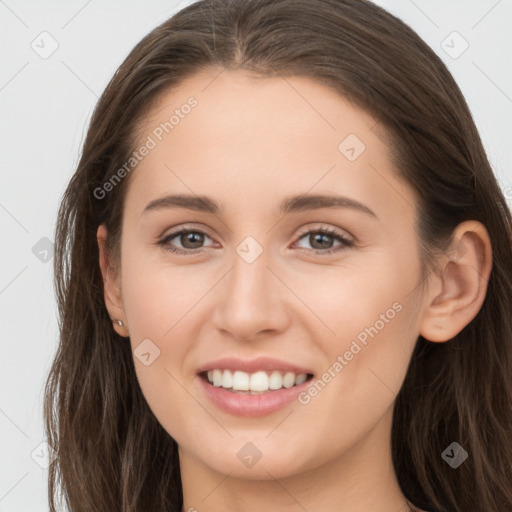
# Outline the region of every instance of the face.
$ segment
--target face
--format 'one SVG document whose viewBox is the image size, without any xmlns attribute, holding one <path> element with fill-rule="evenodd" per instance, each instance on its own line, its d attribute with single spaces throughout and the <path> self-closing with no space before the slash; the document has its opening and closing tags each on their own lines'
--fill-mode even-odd
<svg viewBox="0 0 512 512">
<path fill-rule="evenodd" d="M 393 404 L 404 378 L 418 332 L 420 266 L 415 228 L 415 202 L 411 191 L 397 176 L 379 125 L 371 117 L 325 86 L 306 78 L 259 78 L 241 71 L 213 70 L 196 75 L 162 96 L 139 130 L 140 161 L 131 176 L 126 198 L 121 243 L 120 296 L 134 354 L 137 376 L 148 404 L 163 427 L 180 445 L 180 455 L 214 470 L 246 478 L 285 477 L 320 466 L 349 453 L 375 429 L 389 429 Z M 252 466 L 250 457 L 262 458 Z"/>
</svg>

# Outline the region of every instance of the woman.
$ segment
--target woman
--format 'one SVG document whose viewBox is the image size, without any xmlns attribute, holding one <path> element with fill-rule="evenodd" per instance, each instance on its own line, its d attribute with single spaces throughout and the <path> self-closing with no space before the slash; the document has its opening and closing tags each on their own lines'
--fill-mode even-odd
<svg viewBox="0 0 512 512">
<path fill-rule="evenodd" d="M 49 475 L 50 507 L 54 511 L 59 490 L 71 511 L 251 511 L 274 510 L 502 512 L 512 510 L 512 333 L 509 298 L 512 292 L 512 240 L 510 211 L 494 177 L 465 100 L 443 63 L 410 27 L 371 2 L 351 0 L 203 0 L 190 5 L 151 32 L 133 50 L 110 81 L 94 112 L 77 169 L 64 196 L 57 223 L 55 270 L 61 321 L 60 345 L 47 383 L 45 413 L 49 442 L 60 454 Z"/>
</svg>

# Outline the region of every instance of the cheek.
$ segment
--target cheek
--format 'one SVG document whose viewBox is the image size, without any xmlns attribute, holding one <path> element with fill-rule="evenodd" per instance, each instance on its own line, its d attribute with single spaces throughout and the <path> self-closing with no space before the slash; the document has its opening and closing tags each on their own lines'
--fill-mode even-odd
<svg viewBox="0 0 512 512">
<path fill-rule="evenodd" d="M 203 409 L 197 406 L 190 393 L 191 375 L 187 374 L 184 379 L 183 364 L 195 342 L 191 329 L 195 312 L 194 307 L 208 289 L 190 272 L 186 276 L 178 269 L 163 268 L 155 264 L 145 264 L 143 259 L 132 258 L 123 263 L 123 301 L 128 321 L 135 368 L 138 382 L 148 405 L 159 422 L 174 439 L 183 440 L 195 427 L 193 423 L 198 421 L 198 415 L 205 414 Z M 201 421 L 207 422 L 208 418 L 203 417 Z"/>
<path fill-rule="evenodd" d="M 409 317 L 409 324 L 414 313 L 412 302 L 414 296 L 413 291 L 419 275 L 419 265 L 414 260 L 406 261 L 396 258 L 391 254 L 380 253 L 368 258 L 364 265 L 343 266 L 326 268 L 323 272 L 294 278 L 294 290 L 307 306 L 312 315 L 303 308 L 311 330 L 318 334 L 324 325 L 321 339 L 328 340 L 325 352 L 332 354 L 342 352 L 349 349 L 352 341 L 357 340 L 362 347 L 369 346 L 371 340 L 379 341 L 378 346 L 399 345 L 404 338 L 400 334 Z M 403 313 L 408 304 L 408 313 Z"/>
<path fill-rule="evenodd" d="M 198 276 L 190 272 L 186 273 L 178 268 L 172 269 L 141 255 L 137 256 L 136 251 L 125 251 L 131 255 L 124 258 L 122 264 L 122 291 L 123 303 L 129 328 L 135 366 L 142 389 L 151 407 L 163 400 L 168 401 L 180 400 L 179 383 L 183 380 L 179 374 L 184 359 L 191 346 L 190 322 L 194 314 L 194 307 L 205 293 L 206 289 Z"/>
<path fill-rule="evenodd" d="M 134 338 L 151 337 L 161 340 L 169 336 L 174 329 L 190 314 L 214 283 L 214 276 L 210 276 L 204 272 L 191 271 L 191 266 L 172 266 L 165 263 L 165 258 L 142 257 L 127 257 L 123 262 L 122 289 L 123 303 L 129 324 L 131 334 Z"/>
<path fill-rule="evenodd" d="M 191 370 L 187 362 L 191 352 L 201 353 L 200 336 L 204 324 L 206 333 L 212 309 L 226 299 L 213 288 L 225 272 L 205 268 L 200 273 L 187 266 L 170 268 L 139 258 L 128 259 L 123 264 L 123 297 L 134 350 L 145 338 L 154 341 L 161 353 L 147 366 L 135 356 L 134 361 L 138 380 L 148 405 L 161 425 L 178 443 L 215 468 L 232 471 L 225 453 L 236 454 L 249 433 L 263 453 L 280 453 L 277 457 L 267 459 L 272 475 L 286 475 L 292 470 L 315 467 L 352 447 L 373 428 L 391 407 L 402 384 L 413 347 L 416 311 L 411 299 L 416 270 L 413 263 L 405 265 L 382 257 L 364 269 L 326 268 L 307 274 L 289 271 L 284 281 L 293 283 L 293 290 L 301 300 L 290 294 L 290 313 L 296 321 L 291 328 L 305 331 L 303 350 L 322 355 L 326 370 L 317 376 L 316 391 L 293 404 L 293 421 L 284 421 L 260 431 L 242 423 L 240 427 L 229 426 L 235 437 L 229 438 L 208 411 L 212 409 L 201 405 L 201 396 L 192 385 Z M 308 450 L 302 450 L 305 430 L 307 434 Z"/>
<path fill-rule="evenodd" d="M 359 434 L 355 429 L 370 428 L 392 403 L 401 386 L 414 345 L 416 311 L 411 299 L 419 268 L 415 260 L 405 261 L 389 255 L 374 255 L 372 263 L 359 266 L 319 267 L 308 273 L 282 269 L 281 274 L 285 282 L 293 284 L 293 294 L 289 295 L 290 314 L 298 321 L 292 328 L 306 330 L 309 341 L 303 348 L 322 355 L 325 368 L 318 378 L 317 390 L 296 405 L 304 420 L 314 426 L 319 442 L 324 438 L 332 439 L 332 444 L 342 443 Z M 147 401 L 155 415 L 173 437 L 180 439 L 196 428 L 192 425 L 200 416 L 208 425 L 211 420 L 200 407 L 176 423 L 172 411 L 188 411 L 195 406 L 190 394 L 183 388 L 190 384 L 190 368 L 184 368 L 188 355 L 197 347 L 196 354 L 201 350 L 199 334 L 203 324 L 207 323 L 214 307 L 225 299 L 214 288 L 225 271 L 202 264 L 193 269 L 193 265 L 173 266 L 127 251 L 131 256 L 124 258 L 122 266 L 123 300 L 129 325 L 132 347 L 135 351 L 143 340 L 151 340 L 158 348 L 159 354 L 148 367 L 134 356 L 138 379 Z"/>
<path fill-rule="evenodd" d="M 333 324 L 338 336 L 324 341 L 323 350 L 329 357 L 325 370 L 299 398 L 298 418 L 305 427 L 315 431 L 315 435 L 308 438 L 311 453 L 315 454 L 315 461 L 319 464 L 334 453 L 341 453 L 358 442 L 384 418 L 389 419 L 394 402 L 405 377 L 415 341 L 414 323 L 410 320 L 415 314 L 415 307 L 404 301 L 392 301 L 396 297 L 393 293 L 377 296 L 378 289 L 374 289 L 375 294 L 361 302 L 354 296 L 344 303 L 346 307 Z M 286 445 L 288 433 L 283 430 L 281 441 Z"/>
<path fill-rule="evenodd" d="M 316 338 L 322 343 L 322 350 L 328 359 L 324 372 L 319 377 L 318 394 L 325 394 L 325 403 L 338 403 L 346 413 L 348 409 L 352 414 L 373 415 L 383 411 L 391 404 L 402 385 L 417 337 L 418 327 L 418 310 L 413 291 L 419 275 L 419 264 L 411 259 L 407 262 L 391 256 L 381 256 L 375 263 L 365 267 L 364 272 L 356 270 L 334 273 L 327 279 L 320 280 L 308 296 L 308 304 L 329 328 L 330 334 L 317 319 L 315 328 L 312 322 L 309 327 L 319 333 L 323 327 L 323 335 Z M 328 413 L 340 420 L 343 415 L 339 408 L 331 408 Z M 304 402 L 313 401 L 314 396 L 304 396 Z M 309 388 L 312 393 L 316 393 L 315 389 Z"/>
</svg>

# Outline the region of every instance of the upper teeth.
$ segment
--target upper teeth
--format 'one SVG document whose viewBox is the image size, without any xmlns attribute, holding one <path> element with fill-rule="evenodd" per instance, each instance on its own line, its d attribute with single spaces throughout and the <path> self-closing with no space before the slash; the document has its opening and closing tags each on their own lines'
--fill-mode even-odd
<svg viewBox="0 0 512 512">
<path fill-rule="evenodd" d="M 295 385 L 299 385 L 307 380 L 307 373 L 302 373 L 297 375 L 293 372 L 282 373 L 278 371 L 269 372 L 269 374 L 265 371 L 261 371 L 251 374 L 241 371 L 233 371 L 227 370 L 215 369 L 207 372 L 207 377 L 210 383 L 217 387 L 221 387 L 231 389 L 235 391 L 260 391 L 277 390 L 283 387 L 290 388 Z"/>
</svg>

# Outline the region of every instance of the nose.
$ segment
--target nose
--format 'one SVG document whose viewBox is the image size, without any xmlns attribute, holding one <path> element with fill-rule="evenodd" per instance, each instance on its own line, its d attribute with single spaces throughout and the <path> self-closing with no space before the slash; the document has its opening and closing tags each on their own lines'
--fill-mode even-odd
<svg viewBox="0 0 512 512">
<path fill-rule="evenodd" d="M 269 267 L 269 262 L 265 251 L 254 260 L 250 262 L 236 253 L 233 259 L 233 267 L 219 285 L 219 295 L 213 318 L 214 326 L 225 335 L 229 335 L 235 339 L 249 341 L 278 334 L 286 329 L 290 321 L 289 316 L 290 308 L 285 305 L 290 293 L 284 284 L 277 276 L 275 271 Z"/>
</svg>

